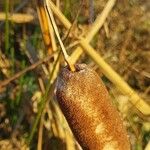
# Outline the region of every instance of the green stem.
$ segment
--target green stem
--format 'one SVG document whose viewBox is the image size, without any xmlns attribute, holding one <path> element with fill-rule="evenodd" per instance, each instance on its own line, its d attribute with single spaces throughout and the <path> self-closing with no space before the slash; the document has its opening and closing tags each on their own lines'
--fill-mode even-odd
<svg viewBox="0 0 150 150">
<path fill-rule="evenodd" d="M 9 22 L 8 18 L 9 12 L 9 0 L 5 0 L 5 11 L 6 15 L 5 26 L 5 48 L 6 54 L 8 54 L 9 48 Z"/>
<path fill-rule="evenodd" d="M 36 130 L 38 124 L 43 111 L 45 107 L 46 101 L 47 103 L 48 95 L 48 94 L 52 86 L 50 85 L 52 85 L 50 81 L 51 81 L 52 78 L 56 67 L 59 61 L 59 56 L 60 58 L 61 51 L 60 51 L 56 60 L 52 71 L 50 75 L 49 81 L 47 86 L 46 89 L 45 93 L 42 99 L 41 98 L 41 102 L 38 113 L 33 124 L 33 126 L 27 142 L 29 143 L 27 144 L 30 144 L 32 140 Z"/>
</svg>

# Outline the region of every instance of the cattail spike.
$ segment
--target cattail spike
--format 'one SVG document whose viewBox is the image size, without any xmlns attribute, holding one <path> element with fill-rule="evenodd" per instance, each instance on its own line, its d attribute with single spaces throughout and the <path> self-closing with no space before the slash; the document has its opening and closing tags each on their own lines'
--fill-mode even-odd
<svg viewBox="0 0 150 150">
<path fill-rule="evenodd" d="M 123 122 L 118 112 L 111 102 L 106 88 L 99 77 L 96 72 L 84 64 L 75 65 L 76 71 L 72 72 L 66 67 L 62 69 L 58 77 L 56 89 L 56 96 L 63 112 L 68 122 L 68 123 L 81 147 L 86 150 L 130 150 L 130 145 L 126 130 L 124 126 L 123 127 Z"/>
</svg>

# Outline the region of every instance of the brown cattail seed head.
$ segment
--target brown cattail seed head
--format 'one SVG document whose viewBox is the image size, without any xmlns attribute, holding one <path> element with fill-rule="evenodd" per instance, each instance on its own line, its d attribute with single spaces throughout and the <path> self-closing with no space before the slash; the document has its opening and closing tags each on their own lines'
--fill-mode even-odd
<svg viewBox="0 0 150 150">
<path fill-rule="evenodd" d="M 72 72 L 66 67 L 62 69 L 58 77 L 56 89 L 56 96 L 63 112 L 67 120 L 69 125 L 77 140 L 83 149 L 90 150 L 129 150 L 130 146 L 126 131 L 123 125 L 123 122 L 120 117 L 119 114 L 111 102 L 106 88 L 97 73 L 86 65 L 85 64 L 75 65 L 77 71 Z"/>
</svg>

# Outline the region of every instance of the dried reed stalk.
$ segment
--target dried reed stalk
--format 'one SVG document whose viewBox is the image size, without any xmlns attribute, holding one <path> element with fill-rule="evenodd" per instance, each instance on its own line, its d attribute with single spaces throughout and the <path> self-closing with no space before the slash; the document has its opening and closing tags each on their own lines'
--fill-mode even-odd
<svg viewBox="0 0 150 150">
<path fill-rule="evenodd" d="M 48 53 L 51 54 L 53 50 L 52 51 L 52 46 L 50 34 L 49 26 L 46 14 L 44 7 L 44 3 L 43 5 L 42 1 L 37 0 L 36 2 L 37 12 L 41 28 L 44 42 L 47 50 L 48 50 Z"/>
<path fill-rule="evenodd" d="M 57 47 L 54 33 L 50 20 L 48 19 L 48 15 L 46 9 L 45 11 L 44 3 L 43 1 L 39 1 L 37 0 L 36 3 L 37 10 L 38 16 L 40 23 L 41 28 L 43 36 L 43 38 L 47 51 L 48 49 L 48 54 L 50 55 L 57 50 Z M 58 62 L 56 69 L 54 73 L 54 77 L 52 78 L 55 78 L 50 81 L 53 82 L 57 75 L 59 68 L 59 64 Z M 52 63 L 48 63 L 49 68 L 49 72 L 51 72 L 54 64 Z M 43 64 L 42 66 L 45 73 L 49 74 L 47 69 Z M 55 54 L 54 56 L 54 60 L 56 60 L 58 54 Z"/>
<path fill-rule="evenodd" d="M 13 13 L 15 14 L 8 15 L 8 20 L 16 23 L 26 23 L 31 22 L 35 19 L 33 15 L 20 13 Z M 0 12 L 0 21 L 4 21 L 6 18 L 6 13 Z"/>
<path fill-rule="evenodd" d="M 82 47 L 85 51 L 95 62 L 99 66 L 101 70 L 104 74 L 111 82 L 115 84 L 118 89 L 124 94 L 128 96 L 131 103 L 141 112 L 145 115 L 150 115 L 150 106 L 141 98 L 139 96 L 126 82 L 122 79 L 120 75 L 113 70 L 110 65 L 106 63 L 100 55 L 100 54 L 96 52 L 96 50 L 89 45 L 87 41 L 83 39 L 83 40 L 80 41 L 80 43 Z"/>
</svg>

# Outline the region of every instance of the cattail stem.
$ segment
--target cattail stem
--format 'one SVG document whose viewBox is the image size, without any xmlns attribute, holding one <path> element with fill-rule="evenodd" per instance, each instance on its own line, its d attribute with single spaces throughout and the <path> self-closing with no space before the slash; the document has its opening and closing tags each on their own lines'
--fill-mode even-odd
<svg viewBox="0 0 150 150">
<path fill-rule="evenodd" d="M 48 7 L 48 2 L 49 1 L 45 0 L 45 7 L 47 11 L 49 17 L 53 28 L 55 32 L 57 38 L 61 48 L 64 58 L 70 69 L 70 70 L 74 72 L 75 70 L 75 68 L 73 64 L 71 64 L 71 62 L 69 60 L 69 55 L 67 53 L 63 43 L 60 37 L 57 26 L 54 19 L 52 12 L 50 7 Z"/>
</svg>

